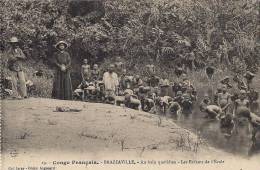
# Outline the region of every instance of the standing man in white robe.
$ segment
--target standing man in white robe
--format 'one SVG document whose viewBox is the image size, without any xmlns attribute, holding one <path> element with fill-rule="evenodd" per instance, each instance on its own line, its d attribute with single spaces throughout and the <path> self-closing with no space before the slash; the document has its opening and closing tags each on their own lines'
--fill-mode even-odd
<svg viewBox="0 0 260 170">
<path fill-rule="evenodd" d="M 114 71 L 115 67 L 113 64 L 111 64 L 108 69 L 108 71 L 104 73 L 103 78 L 104 83 L 105 87 L 105 97 L 107 101 L 108 102 L 112 101 L 112 99 L 113 101 L 118 92 L 119 81 L 118 76 Z"/>
</svg>

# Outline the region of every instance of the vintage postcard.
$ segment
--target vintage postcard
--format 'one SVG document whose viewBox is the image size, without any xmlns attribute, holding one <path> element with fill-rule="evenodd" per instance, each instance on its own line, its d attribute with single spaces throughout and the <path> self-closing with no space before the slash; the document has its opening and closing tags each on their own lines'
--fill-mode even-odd
<svg viewBox="0 0 260 170">
<path fill-rule="evenodd" d="M 260 112 L 259 103 L 260 81 L 260 39 L 259 12 L 260 2 L 256 0 L 0 0 L 0 38 L 1 74 L 1 166 L 2 170 L 122 170 L 126 169 L 213 170 L 260 170 Z"/>
</svg>

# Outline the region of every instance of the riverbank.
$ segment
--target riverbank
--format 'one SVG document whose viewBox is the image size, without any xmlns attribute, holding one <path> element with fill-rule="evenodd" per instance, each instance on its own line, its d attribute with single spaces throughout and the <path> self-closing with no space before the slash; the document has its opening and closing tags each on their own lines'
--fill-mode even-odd
<svg viewBox="0 0 260 170">
<path fill-rule="evenodd" d="M 33 98 L 23 100 L 3 100 L 3 107 L 3 155 L 4 169 L 15 165 L 19 166 L 38 165 L 46 161 L 48 166 L 54 166 L 58 169 L 71 169 L 71 166 L 59 164 L 55 165 L 54 161 L 67 162 L 89 160 L 97 161 L 103 164 L 102 160 L 113 160 L 130 159 L 135 161 L 136 165 L 125 165 L 122 167 L 144 166 L 143 168 L 153 165 L 151 161 L 147 166 L 136 161 L 147 160 L 158 162 L 155 166 L 159 166 L 159 161 L 165 162 L 165 168 L 169 166 L 176 166 L 191 167 L 188 165 L 195 165 L 209 168 L 214 164 L 221 167 L 229 166 L 236 161 L 240 163 L 246 162 L 240 167 L 250 165 L 252 169 L 258 167 L 259 161 L 255 156 L 249 160 L 232 155 L 215 149 L 211 147 L 201 138 L 197 135 L 177 126 L 171 119 L 125 108 L 109 105 L 102 104 L 71 101 L 62 101 L 49 99 Z M 64 106 L 81 110 L 81 112 L 55 112 L 56 106 Z M 94 164 L 89 166 L 95 169 L 104 168 L 108 169 L 120 165 L 111 163 L 106 165 L 98 166 Z M 198 162 L 206 160 L 214 161 L 207 166 Z M 77 165 L 80 167 L 86 167 Z"/>
</svg>

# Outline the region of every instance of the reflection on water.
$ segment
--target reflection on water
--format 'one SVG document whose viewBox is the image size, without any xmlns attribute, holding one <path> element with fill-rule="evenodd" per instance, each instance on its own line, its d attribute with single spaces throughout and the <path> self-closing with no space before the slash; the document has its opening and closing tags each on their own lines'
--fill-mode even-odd
<svg viewBox="0 0 260 170">
<path fill-rule="evenodd" d="M 260 152 L 260 145 L 259 142 L 256 146 L 252 147 L 251 136 L 248 126 L 248 122 L 244 122 L 244 123 L 239 125 L 235 131 L 233 128 L 220 128 L 220 121 L 216 120 L 205 119 L 205 113 L 200 113 L 199 109 L 195 109 L 194 113 L 181 115 L 180 117 L 172 117 L 173 121 L 180 126 L 196 133 L 199 132 L 202 137 L 210 144 L 215 147 L 231 153 L 238 154 L 245 156 L 255 154 Z"/>
</svg>

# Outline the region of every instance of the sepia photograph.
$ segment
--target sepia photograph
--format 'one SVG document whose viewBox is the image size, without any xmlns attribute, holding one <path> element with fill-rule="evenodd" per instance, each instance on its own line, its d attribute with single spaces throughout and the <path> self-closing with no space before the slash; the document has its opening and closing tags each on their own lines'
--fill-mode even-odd
<svg viewBox="0 0 260 170">
<path fill-rule="evenodd" d="M 165 169 L 174 170 L 260 170 L 260 108 L 259 104 L 260 80 L 260 0 L 254 0 L 0 0 L 0 37 L 1 83 L 0 126 L 1 157 L 0 162 L 2 170 L 124 170 L 132 169 L 145 170 Z"/>
</svg>

